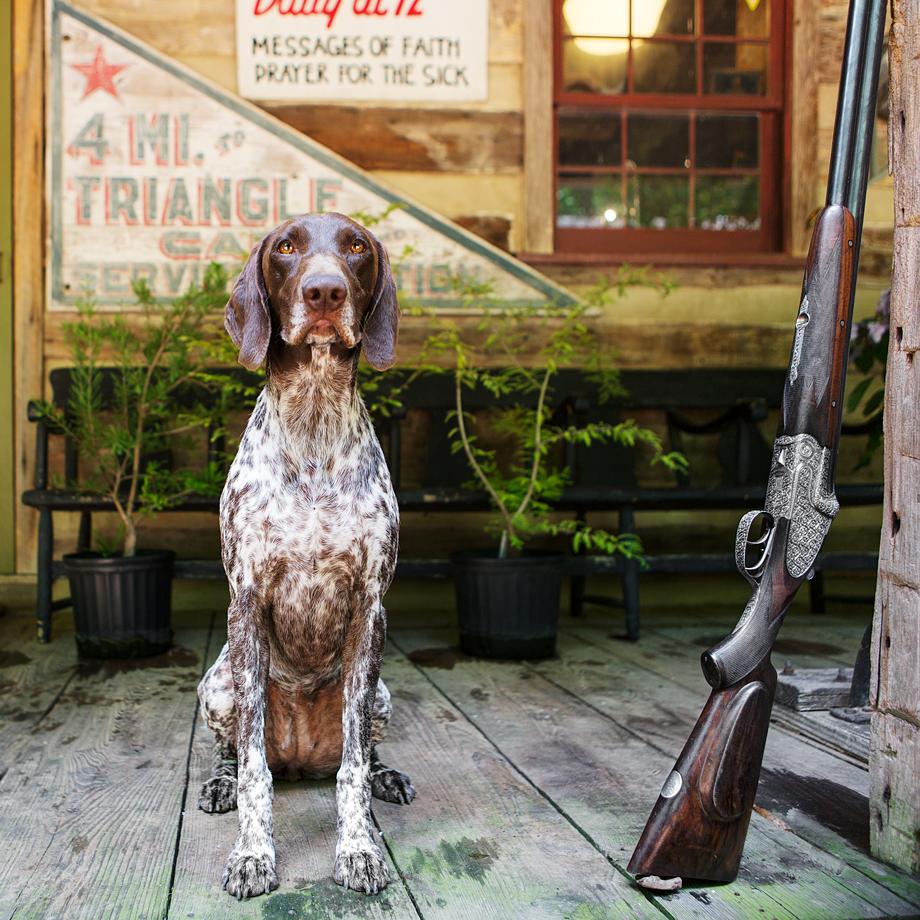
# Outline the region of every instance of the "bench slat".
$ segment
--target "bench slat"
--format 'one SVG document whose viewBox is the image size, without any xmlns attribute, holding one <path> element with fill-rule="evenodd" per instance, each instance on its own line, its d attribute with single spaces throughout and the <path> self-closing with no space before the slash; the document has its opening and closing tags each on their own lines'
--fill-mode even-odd
<svg viewBox="0 0 920 920">
<path fill-rule="evenodd" d="M 597 488 L 576 486 L 566 490 L 554 506 L 561 511 L 593 511 L 616 510 L 623 507 L 651 510 L 705 510 L 755 508 L 763 504 L 765 493 L 764 487 L 734 486 L 707 488 L 640 488 L 633 490 L 602 490 Z M 461 510 L 489 510 L 490 504 L 485 493 L 472 490 L 439 489 L 403 489 L 398 492 L 399 505 L 402 511 Z M 31 507 L 65 511 L 114 511 L 114 504 L 104 497 L 72 490 L 32 490 L 23 492 L 22 502 Z M 843 506 L 872 505 L 881 503 L 883 496 L 882 484 L 858 483 L 838 485 L 837 496 Z M 217 512 L 219 501 L 218 496 L 200 496 L 194 495 L 168 510 L 183 511 Z"/>
</svg>

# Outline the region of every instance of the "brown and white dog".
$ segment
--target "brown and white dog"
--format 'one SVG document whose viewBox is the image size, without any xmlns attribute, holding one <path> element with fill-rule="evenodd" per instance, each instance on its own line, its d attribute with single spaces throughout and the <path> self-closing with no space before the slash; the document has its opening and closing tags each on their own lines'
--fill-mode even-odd
<svg viewBox="0 0 920 920">
<path fill-rule="evenodd" d="M 389 872 L 373 833 L 370 796 L 408 805 L 416 794 L 407 776 L 380 763 L 375 750 L 391 715 L 390 694 L 379 676 L 386 629 L 382 598 L 392 580 L 398 548 L 398 509 L 384 457 L 355 382 L 361 348 L 371 366 L 381 370 L 394 364 L 398 319 L 396 288 L 385 249 L 367 229 L 340 214 L 294 217 L 273 230 L 253 249 L 227 304 L 225 326 L 239 351 L 239 362 L 251 370 L 266 365 L 267 378 L 230 469 L 220 502 L 221 553 L 229 582 L 228 641 L 198 687 L 202 710 L 216 737 L 213 775 L 202 787 L 198 806 L 209 813 L 239 808 L 239 834 L 223 876 L 224 889 L 239 899 L 277 888 L 272 830 L 272 774 L 289 778 L 337 775 L 337 842 L 333 875 L 338 884 L 372 894 L 386 886 Z"/>
</svg>

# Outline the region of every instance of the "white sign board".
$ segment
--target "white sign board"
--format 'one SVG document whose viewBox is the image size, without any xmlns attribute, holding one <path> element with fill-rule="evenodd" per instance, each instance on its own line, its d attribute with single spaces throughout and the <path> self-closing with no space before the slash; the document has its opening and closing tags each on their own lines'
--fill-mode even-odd
<svg viewBox="0 0 920 920">
<path fill-rule="evenodd" d="M 571 301 L 571 295 L 535 271 L 434 212 L 393 193 L 350 162 L 102 20 L 57 0 L 52 4 L 50 61 L 52 66 L 48 132 L 50 309 L 70 309 L 80 296 L 89 295 L 97 304 L 121 308 L 133 304 L 131 281 L 143 276 L 157 296 L 175 296 L 197 280 L 211 261 L 223 262 L 235 276 L 252 245 L 277 223 L 295 214 L 322 211 L 378 216 L 397 206 L 374 230 L 398 262 L 397 280 L 402 296 L 432 307 L 464 307 L 453 282 L 459 278 L 489 285 L 508 304 L 533 305 Z"/>
<path fill-rule="evenodd" d="M 445 102 L 481 100 L 487 98 L 488 22 L 488 0 L 236 0 L 237 69 L 239 94 L 251 99 L 302 102 L 355 100 Z"/>
</svg>

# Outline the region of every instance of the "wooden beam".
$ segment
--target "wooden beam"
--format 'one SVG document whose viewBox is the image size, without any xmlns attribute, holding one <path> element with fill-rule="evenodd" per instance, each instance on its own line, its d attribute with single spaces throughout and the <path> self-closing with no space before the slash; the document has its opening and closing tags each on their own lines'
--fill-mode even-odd
<svg viewBox="0 0 920 920">
<path fill-rule="evenodd" d="M 203 672 L 208 631 L 200 627 L 180 630 L 170 652 L 144 661 L 145 667 L 99 662 L 77 673 L 59 699 L 53 701 L 55 716 L 34 723 L 44 743 L 21 743 L 4 777 L 7 800 L 15 798 L 18 810 L 0 822 L 0 845 L 4 854 L 21 854 L 19 866 L 9 857 L 0 863 L 0 912 L 5 917 L 20 909 L 26 916 L 66 917 L 81 913 L 87 917 L 165 917 L 168 908 L 175 850 L 183 808 L 196 809 L 194 792 L 184 804 L 189 744 L 196 707 L 195 687 Z M 76 899 L 72 886 L 60 884 L 61 872 L 80 880 L 81 890 Z M 73 644 L 69 636 L 59 638 L 54 644 Z"/>
<path fill-rule="evenodd" d="M 894 175 L 895 197 L 894 257 L 890 325 L 891 333 L 885 396 L 885 496 L 874 624 L 872 700 L 874 711 L 870 754 L 871 792 L 871 844 L 873 853 L 909 871 L 920 872 L 920 674 L 917 663 L 920 658 L 920 417 L 916 411 L 920 400 L 920 158 L 920 8 L 914 0 L 894 0 L 890 50 L 890 163 Z"/>
<path fill-rule="evenodd" d="M 811 233 L 807 220 L 814 209 L 821 204 L 816 195 L 819 180 L 817 147 L 818 127 L 818 91 L 819 77 L 814 58 L 820 10 L 812 0 L 794 0 L 792 11 L 792 40 L 791 87 L 788 109 L 790 113 L 790 171 L 789 216 L 787 226 L 787 249 L 791 254 L 804 256 L 807 252 Z M 838 53 L 833 60 L 841 60 Z"/>
<path fill-rule="evenodd" d="M 26 420 L 26 408 L 29 399 L 42 395 L 43 372 L 42 345 L 44 298 L 43 268 L 44 134 L 43 107 L 44 83 L 44 20 L 42 0 L 13 0 L 13 94 L 15 115 L 13 125 L 13 334 L 15 361 L 14 408 L 15 495 L 32 486 L 33 479 L 34 429 Z M 16 571 L 31 572 L 35 570 L 35 536 L 37 524 L 37 513 L 16 500 Z"/>
<path fill-rule="evenodd" d="M 4 62 L 0 82 L 0 369 L 0 440 L 2 455 L 0 459 L 0 573 L 9 574 L 15 570 L 15 485 L 12 438 L 13 430 L 12 264 L 11 260 L 12 238 L 12 70 L 8 63 L 11 59 L 12 7 L 5 1 L 0 9 L 0 61 Z"/>
<path fill-rule="evenodd" d="M 553 6 L 551 0 L 540 0 L 527 8 L 524 18 L 524 62 L 523 85 L 524 127 L 524 216 L 523 249 L 531 253 L 551 253 L 554 247 L 553 154 Z"/>
<path fill-rule="evenodd" d="M 522 129 L 520 112 L 487 112 L 453 109 L 432 109 L 326 105 L 265 105 L 266 111 L 302 133 L 335 151 L 364 169 L 377 170 L 456 172 L 493 174 L 520 172 L 522 159 Z"/>
</svg>

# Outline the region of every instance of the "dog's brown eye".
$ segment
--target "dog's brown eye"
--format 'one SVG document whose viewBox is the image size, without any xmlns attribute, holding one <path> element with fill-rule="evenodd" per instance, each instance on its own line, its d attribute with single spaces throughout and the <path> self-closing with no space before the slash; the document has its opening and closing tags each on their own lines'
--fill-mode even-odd
<svg viewBox="0 0 920 920">
<path fill-rule="evenodd" d="M 294 250 L 293 244 L 288 240 L 282 240 L 277 247 L 277 252 L 284 254 L 291 254 Z"/>
<path fill-rule="evenodd" d="M 359 239 L 355 239 L 351 244 L 351 252 L 358 254 L 365 252 L 367 248 L 365 242 Z"/>
</svg>

